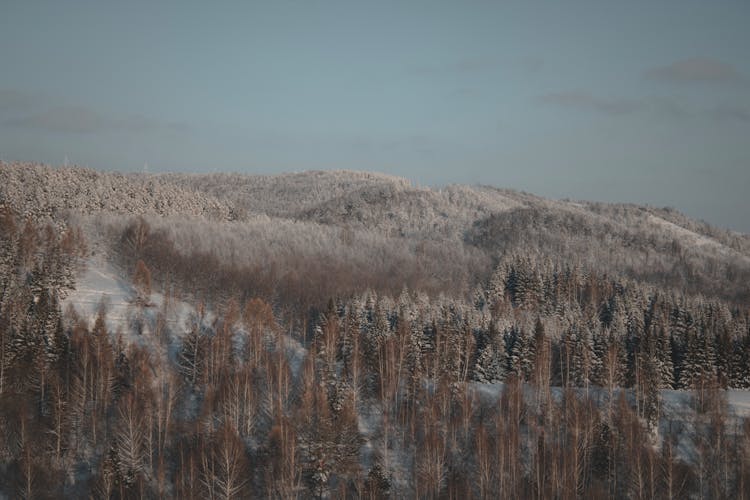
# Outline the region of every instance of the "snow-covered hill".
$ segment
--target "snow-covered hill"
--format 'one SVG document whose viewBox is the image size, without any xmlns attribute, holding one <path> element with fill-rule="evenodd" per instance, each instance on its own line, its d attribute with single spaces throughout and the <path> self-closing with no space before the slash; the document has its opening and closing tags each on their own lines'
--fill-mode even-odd
<svg viewBox="0 0 750 500">
<path fill-rule="evenodd" d="M 270 176 L 231 174 L 131 174 L 103 173 L 87 169 L 4 163 L 0 165 L 0 202 L 30 216 L 71 220 L 85 229 L 93 248 L 103 249 L 115 243 L 122 228 L 137 215 L 145 216 L 152 226 L 166 231 L 183 254 L 203 252 L 250 266 L 264 265 L 280 257 L 279 265 L 287 269 L 311 259 L 334 259 L 345 267 L 361 268 L 369 262 L 391 262 L 392 271 L 376 264 L 371 268 L 434 281 L 433 289 L 440 287 L 441 275 L 447 275 L 457 291 L 472 288 L 472 277 L 508 254 L 532 255 L 555 262 L 568 262 L 594 271 L 618 275 L 660 286 L 744 303 L 750 299 L 750 237 L 709 226 L 671 210 L 643 206 L 550 200 L 519 192 L 484 186 L 451 185 L 441 189 L 416 187 L 403 178 L 353 171 L 316 171 Z"/>
</svg>

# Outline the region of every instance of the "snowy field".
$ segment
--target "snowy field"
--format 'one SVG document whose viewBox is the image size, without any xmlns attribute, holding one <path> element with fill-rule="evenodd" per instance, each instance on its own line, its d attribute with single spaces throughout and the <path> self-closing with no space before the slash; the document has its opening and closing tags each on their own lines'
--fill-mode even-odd
<svg viewBox="0 0 750 500">
<path fill-rule="evenodd" d="M 78 277 L 76 289 L 70 292 L 63 303 L 64 308 L 70 303 L 82 317 L 88 318 L 89 326 L 93 325 L 102 300 L 107 305 L 107 325 L 110 332 L 121 332 L 125 338 L 131 341 L 143 342 L 145 335 L 138 336 L 122 327 L 131 321 L 134 308 L 131 299 L 134 295 L 134 288 L 113 265 L 97 259 L 92 259 L 83 274 Z M 180 337 L 184 331 L 191 315 L 196 310 L 187 303 L 173 299 L 164 307 L 164 296 L 159 293 L 151 293 L 151 304 L 146 313 L 146 328 L 153 324 L 157 311 L 164 311 L 167 325 L 174 336 Z M 690 391 L 662 390 L 661 395 L 664 415 L 673 416 L 692 412 Z M 738 418 L 750 418 L 750 390 L 731 389 L 725 391 L 730 414 Z M 490 400 L 499 398 L 503 384 L 483 384 L 472 384 L 481 399 Z M 296 373 L 305 354 L 305 349 L 290 339 L 290 360 Z M 590 388 L 587 393 L 601 404 L 605 402 L 607 397 L 606 392 L 597 388 Z M 552 388 L 553 396 L 560 397 L 562 392 L 561 388 Z M 533 393 L 529 387 L 527 396 L 531 397 Z M 208 321 L 213 320 L 210 312 L 207 316 Z M 586 390 L 578 389 L 581 394 Z"/>
<path fill-rule="evenodd" d="M 139 307 L 134 304 L 135 289 L 127 275 L 105 260 L 92 259 L 83 273 L 78 277 L 76 289 L 70 292 L 64 302 L 65 307 L 71 305 L 92 327 L 101 303 L 106 305 L 108 329 L 112 335 L 120 334 L 126 342 L 148 348 L 164 366 L 177 361 L 182 343 L 181 338 L 190 326 L 191 318 L 195 319 L 195 309 L 187 303 L 175 299 L 167 300 L 161 293 L 151 293 L 149 307 Z M 358 410 L 358 429 L 363 439 L 360 452 L 360 460 L 364 469 L 371 468 L 378 456 L 391 465 L 393 486 L 405 492 L 409 489 L 407 469 L 411 459 L 405 449 L 389 446 L 389 436 L 382 434 L 383 410 L 380 404 L 362 401 Z M 703 425 L 700 416 L 696 417 L 694 393 L 688 391 L 662 390 L 659 427 L 653 432 L 651 442 L 655 449 L 659 449 L 670 430 L 679 429 L 676 450 L 679 457 L 689 463 L 696 460 L 699 436 L 694 432 Z M 727 431 L 730 436 L 741 431 L 744 418 L 750 418 L 750 390 L 729 390 L 723 392 L 727 402 Z M 471 382 L 468 389 L 477 399 L 490 406 L 498 404 L 505 387 L 505 383 L 487 384 Z M 295 379 L 298 375 L 308 351 L 292 337 L 287 337 L 286 351 Z M 574 389 L 580 397 L 591 397 L 602 410 L 608 406 L 610 396 L 606 390 L 596 387 Z M 161 341 L 151 334 L 159 314 L 166 320 L 167 336 Z M 236 333 L 237 352 L 241 352 L 246 333 L 239 321 L 233 328 Z M 537 396 L 533 387 L 524 385 L 524 395 L 531 408 Z M 143 321 L 143 332 L 139 336 L 131 326 L 135 314 L 140 314 Z M 550 388 L 552 398 L 558 401 L 563 397 L 563 389 L 559 387 Z M 208 312 L 204 324 L 209 331 L 217 316 Z M 166 371 L 156 375 L 154 385 L 164 383 Z M 626 390 L 626 396 L 633 404 L 634 395 L 632 390 Z M 616 389 L 613 395 L 615 399 L 619 397 L 622 389 Z M 428 391 L 435 389 L 428 384 Z"/>
<path fill-rule="evenodd" d="M 133 304 L 135 290 L 131 283 L 115 266 L 95 257 L 88 262 L 85 271 L 76 278 L 76 289 L 69 292 L 62 305 L 64 311 L 70 304 L 81 317 L 86 319 L 89 329 L 94 325 L 101 303 L 106 304 L 106 321 L 109 332 L 114 335 L 121 334 L 126 342 L 149 347 L 155 352 L 163 352 L 158 342 L 151 333 L 157 321 L 157 317 L 161 312 L 168 332 L 168 349 L 170 358 L 174 361 L 181 344 L 181 338 L 188 330 L 196 312 L 195 308 L 186 302 L 155 292 L 151 294 L 149 307 L 139 308 Z M 297 340 L 287 337 L 285 341 L 288 360 L 295 377 L 308 351 Z M 237 334 L 238 352 L 241 348 L 246 332 L 239 322 L 233 328 Z M 142 334 L 138 335 L 131 326 L 137 313 L 141 315 L 143 328 Z M 203 327 L 210 328 L 216 318 L 212 311 L 206 311 L 203 323 Z"/>
<path fill-rule="evenodd" d="M 93 325 L 101 303 L 106 306 L 107 327 L 112 333 L 121 330 L 126 337 L 130 334 L 123 325 L 129 325 L 136 310 L 132 300 L 135 295 L 135 290 L 128 280 L 124 279 L 114 266 L 94 258 L 87 264 L 85 272 L 76 279 L 76 289 L 70 292 L 63 302 L 63 308 L 72 305 L 78 314 L 89 321 L 89 326 Z M 171 299 L 165 307 L 165 297 L 159 293 L 152 293 L 150 299 L 150 305 L 145 308 L 145 327 L 148 328 L 158 311 L 164 312 L 167 325 L 175 332 L 181 331 L 184 327 L 194 309 L 185 302 Z"/>
</svg>

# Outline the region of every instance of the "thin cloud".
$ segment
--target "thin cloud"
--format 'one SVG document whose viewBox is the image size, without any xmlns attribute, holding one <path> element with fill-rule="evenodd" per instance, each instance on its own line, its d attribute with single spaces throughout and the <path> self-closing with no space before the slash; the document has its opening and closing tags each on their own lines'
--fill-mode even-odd
<svg viewBox="0 0 750 500">
<path fill-rule="evenodd" d="M 737 105 L 719 105 L 708 112 L 717 120 L 722 121 L 732 121 L 744 123 L 750 123 L 750 109 L 746 107 Z"/>
<path fill-rule="evenodd" d="M 573 90 L 547 94 L 539 97 L 539 100 L 544 103 L 564 107 L 582 109 L 609 115 L 618 115 L 627 114 L 642 110 L 644 107 L 644 102 L 640 100 L 627 99 L 621 98 L 605 98 L 593 96 L 589 92 Z"/>
<path fill-rule="evenodd" d="M 529 56 L 527 57 L 522 57 L 518 59 L 514 62 L 515 66 L 522 71 L 529 74 L 533 74 L 538 72 L 544 68 L 545 62 L 543 58 L 534 56 Z"/>
<path fill-rule="evenodd" d="M 650 96 L 636 99 L 624 98 L 607 98 L 596 96 L 584 91 L 573 90 L 548 94 L 537 97 L 539 101 L 548 105 L 612 116 L 647 113 L 653 116 L 679 120 L 688 118 L 699 119 L 709 118 L 724 122 L 733 122 L 750 123 L 750 109 L 740 104 L 726 103 L 710 107 L 693 107 L 681 100 L 663 96 Z"/>
<path fill-rule="evenodd" d="M 88 134 L 108 132 L 122 132 L 139 133 L 165 131 L 176 133 L 185 132 L 188 128 L 186 124 L 171 122 L 163 122 L 140 115 L 119 116 L 103 114 L 83 106 L 56 106 L 41 111 L 14 117 L 5 120 L 5 124 L 12 127 L 58 133 Z"/>
<path fill-rule="evenodd" d="M 46 103 L 46 99 L 38 96 L 33 96 L 27 93 L 13 89 L 0 89 L 0 112 L 4 113 L 23 112 L 27 112 L 35 107 Z"/>
<path fill-rule="evenodd" d="M 745 77 L 732 65 L 715 59 L 707 58 L 691 58 L 674 62 L 665 66 L 648 69 L 644 74 L 646 78 L 658 81 L 674 83 L 736 83 L 745 81 Z"/>
<path fill-rule="evenodd" d="M 430 64 L 416 64 L 409 67 L 408 72 L 416 75 L 425 76 L 431 76 L 443 74 L 466 73 L 474 73 L 484 71 L 497 66 L 499 62 L 493 58 L 467 58 L 449 62 Z"/>
<path fill-rule="evenodd" d="M 496 57 L 482 57 L 466 58 L 450 61 L 446 61 L 437 63 L 417 64 L 412 65 L 407 68 L 407 72 L 419 76 L 434 76 L 456 74 L 471 74 L 480 73 L 502 67 L 509 67 L 529 74 L 537 72 L 543 68 L 545 62 L 542 58 L 533 56 L 521 57 L 511 61 L 503 61 Z"/>
</svg>

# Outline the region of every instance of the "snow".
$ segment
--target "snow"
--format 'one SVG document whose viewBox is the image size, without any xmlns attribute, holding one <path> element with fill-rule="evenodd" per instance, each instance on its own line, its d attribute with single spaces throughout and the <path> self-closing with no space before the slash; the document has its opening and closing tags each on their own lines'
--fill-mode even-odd
<svg viewBox="0 0 750 500">
<path fill-rule="evenodd" d="M 136 308 L 131 299 L 134 295 L 133 287 L 112 264 L 93 257 L 88 263 L 85 270 L 77 279 L 76 289 L 70 292 L 63 302 L 64 308 L 70 304 L 92 327 L 101 303 L 106 303 L 108 329 L 112 332 L 122 331 L 126 339 L 134 340 L 138 335 L 122 327 L 130 323 L 133 313 Z M 164 296 L 159 293 L 152 293 L 150 306 L 145 308 L 146 329 L 159 311 L 166 311 L 166 321 L 173 334 L 180 336 L 190 316 L 196 310 L 185 302 L 172 299 L 164 309 Z M 668 415 L 687 414 L 691 412 L 691 393 L 686 391 L 662 390 L 663 414 Z M 729 389 L 725 392 L 730 414 L 740 418 L 750 417 L 750 390 Z M 295 377 L 307 353 L 306 349 L 289 335 L 285 342 L 288 358 Z M 470 383 L 472 390 L 476 391 L 482 400 L 498 400 L 505 384 Z M 372 429 L 373 423 L 370 417 L 360 422 L 363 430 Z M 601 390 L 592 387 L 589 394 L 596 399 L 601 399 Z M 559 397 L 562 390 L 558 388 L 551 388 L 553 395 Z M 528 396 L 534 394 L 529 386 L 526 390 Z M 369 416 L 377 419 L 375 414 Z"/>
<path fill-rule="evenodd" d="M 695 430 L 697 425 L 704 425 L 703 420 L 706 415 L 696 415 L 694 391 L 674 390 L 660 390 L 661 408 L 658 429 L 652 436 L 654 449 L 659 449 L 663 439 L 671 429 L 680 429 L 677 439 L 677 454 L 683 460 L 690 462 L 697 456 Z M 750 418 L 750 390 L 731 389 L 722 392 L 726 399 L 726 428 L 729 435 L 740 432 L 745 419 Z M 499 401 L 505 386 L 504 383 L 487 384 L 483 383 L 471 383 L 469 387 L 478 395 L 484 404 L 495 404 Z M 597 387 L 590 387 L 589 389 L 581 388 L 572 389 L 580 397 L 590 396 L 601 410 L 607 405 L 609 398 L 607 390 Z M 524 383 L 524 398 L 529 405 L 534 403 L 534 388 Z M 562 399 L 563 387 L 551 387 L 550 392 L 553 399 L 558 402 Z M 632 405 L 634 396 L 632 389 L 626 389 L 626 396 Z M 624 389 L 616 389 L 612 397 L 616 400 Z"/>
<path fill-rule="evenodd" d="M 750 417 L 750 390 L 745 390 L 731 389 L 727 391 L 728 403 L 734 414 L 746 418 Z"/>
<path fill-rule="evenodd" d="M 721 246 L 719 243 L 705 236 L 700 235 L 662 218 L 649 214 L 648 219 L 651 223 L 659 226 L 674 234 L 689 240 L 697 245 L 704 246 Z"/>
<path fill-rule="evenodd" d="M 358 429 L 364 440 L 360 452 L 360 462 L 363 468 L 367 471 L 374 464 L 378 443 L 374 442 L 377 438 L 377 433 L 382 424 L 382 409 L 380 405 L 374 404 L 360 404 L 358 415 Z"/>
<path fill-rule="evenodd" d="M 85 271 L 77 278 L 77 288 L 68 295 L 64 302 L 65 308 L 69 303 L 92 326 L 102 299 L 107 305 L 107 322 L 110 333 L 121 331 L 126 341 L 149 347 L 157 358 L 165 364 L 175 355 L 174 351 L 179 345 L 179 337 L 185 332 L 187 322 L 195 310 L 185 302 L 170 300 L 165 308 L 165 297 L 159 293 L 151 294 L 151 305 L 143 311 L 146 332 L 140 336 L 128 327 L 137 308 L 132 302 L 134 290 L 128 278 L 117 268 L 101 258 L 91 258 Z M 390 439 L 386 445 L 381 429 L 383 424 L 383 411 L 379 405 L 364 404 L 359 408 L 358 429 L 364 439 L 360 452 L 360 461 L 365 469 L 370 467 L 377 456 L 385 456 L 394 486 L 406 492 L 410 454 Z M 662 402 L 661 415 L 658 432 L 654 434 L 654 446 L 658 448 L 671 422 L 677 422 L 683 430 L 678 442 L 678 454 L 688 462 L 696 453 L 692 433 L 696 422 L 692 391 L 662 390 L 660 394 Z M 733 433 L 744 418 L 750 418 L 750 390 L 729 390 L 725 392 L 728 408 L 728 430 Z M 308 352 L 290 333 L 283 344 L 295 379 L 299 376 L 301 366 Z M 487 384 L 471 382 L 469 388 L 482 404 L 495 405 L 500 398 L 506 384 Z M 170 332 L 168 344 L 164 346 L 148 331 L 159 312 L 164 312 Z M 573 390 L 581 397 L 588 395 L 602 408 L 606 405 L 609 397 L 606 390 L 594 387 Z M 523 385 L 526 402 L 533 403 L 536 391 L 529 385 Z M 550 390 L 553 398 L 558 401 L 562 398 L 563 388 L 553 386 Z M 158 384 L 166 381 L 165 374 L 159 374 L 153 383 Z M 238 325 L 235 330 L 241 337 L 244 332 Z M 392 429 L 393 437 L 398 433 L 398 429 Z M 628 390 L 627 395 L 632 400 L 632 391 Z M 617 389 L 614 397 L 618 397 L 621 391 Z"/>
<path fill-rule="evenodd" d="M 167 325 L 173 333 L 181 335 L 187 321 L 194 309 L 187 303 L 173 299 L 168 301 L 167 307 L 164 307 L 165 297 L 159 293 L 151 293 L 149 305 L 141 309 L 133 303 L 132 298 L 136 295 L 132 285 L 116 267 L 100 258 L 94 257 L 88 261 L 85 271 L 76 278 L 76 288 L 68 294 L 63 303 L 63 310 L 70 304 L 83 319 L 92 327 L 102 303 L 106 306 L 106 321 L 108 330 L 113 333 L 121 332 L 126 341 L 144 343 L 143 335 L 139 335 L 130 327 L 136 315 L 140 313 L 144 321 L 144 333 L 149 333 L 150 328 L 155 324 L 157 312 L 165 312 Z"/>
<path fill-rule="evenodd" d="M 284 341 L 285 343 L 287 360 L 289 363 L 292 374 L 292 376 L 296 379 L 300 373 L 300 370 L 308 352 L 306 348 L 296 339 L 292 338 L 291 336 L 287 336 Z"/>
<path fill-rule="evenodd" d="M 132 286 L 120 278 L 112 265 L 92 260 L 87 264 L 85 272 L 76 279 L 76 289 L 68 294 L 63 304 L 64 308 L 70 303 L 80 315 L 93 321 L 102 302 L 107 305 L 107 320 L 113 327 L 127 320 L 127 310 L 131 305 L 129 298 L 133 296 L 133 290 Z"/>
<path fill-rule="evenodd" d="M 180 345 L 179 339 L 187 332 L 189 322 L 196 312 L 195 308 L 186 302 L 171 298 L 165 306 L 165 298 L 163 294 L 155 292 L 151 294 L 149 306 L 141 309 L 132 302 L 135 292 L 132 285 L 115 266 L 99 258 L 91 258 L 85 270 L 76 280 L 76 289 L 70 292 L 63 302 L 63 309 L 71 305 L 81 317 L 85 319 L 89 327 L 93 327 L 101 303 L 106 304 L 106 323 L 109 332 L 113 334 L 121 333 L 126 342 L 148 347 L 155 353 L 161 356 L 167 354 L 173 360 Z M 303 362 L 309 351 L 289 332 L 284 341 L 285 352 L 294 378 L 298 376 Z M 168 341 L 168 353 L 164 353 L 158 341 L 150 333 L 155 324 L 158 312 L 164 314 L 169 336 Z M 239 322 L 232 326 L 237 335 L 235 339 L 237 351 L 240 352 L 247 333 Z M 138 313 L 142 314 L 143 324 L 143 334 L 138 334 L 131 326 Z M 207 327 L 215 321 L 216 315 L 211 311 L 206 311 L 203 323 Z"/>
<path fill-rule="evenodd" d="M 693 246 L 713 249 L 722 254 L 742 258 L 745 262 L 750 262 L 750 258 L 730 248 L 715 240 L 708 237 L 689 230 L 655 215 L 649 213 L 648 220 L 650 223 L 660 227 L 681 240 Z"/>
</svg>

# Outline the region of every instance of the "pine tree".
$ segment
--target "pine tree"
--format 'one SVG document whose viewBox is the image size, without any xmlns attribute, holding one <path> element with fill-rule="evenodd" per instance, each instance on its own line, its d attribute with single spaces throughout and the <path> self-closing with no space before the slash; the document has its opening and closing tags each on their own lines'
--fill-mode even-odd
<svg viewBox="0 0 750 500">
<path fill-rule="evenodd" d="M 750 325 L 748 325 L 747 331 L 739 344 L 741 353 L 739 357 L 741 360 L 741 364 L 737 369 L 737 378 L 741 387 L 746 388 L 750 387 Z"/>
<path fill-rule="evenodd" d="M 687 343 L 684 362 L 682 368 L 680 379 L 680 387 L 686 389 L 699 388 L 703 384 L 712 381 L 716 375 L 714 362 L 715 356 L 714 350 L 711 339 L 707 335 L 701 334 L 696 328 L 692 327 L 687 331 Z"/>
<path fill-rule="evenodd" d="M 743 389 L 750 387 L 750 335 L 745 335 L 732 342 L 732 350 L 730 360 L 730 387 L 734 388 Z"/>
<path fill-rule="evenodd" d="M 358 344 L 361 333 L 360 326 L 359 310 L 356 304 L 350 304 L 346 310 L 341 335 L 339 336 L 338 357 L 342 362 L 345 375 L 352 376 L 353 365 L 355 356 L 355 349 Z"/>
<path fill-rule="evenodd" d="M 407 392 L 407 400 L 411 402 L 417 401 L 418 395 L 421 391 L 424 376 L 423 353 L 424 349 L 422 344 L 423 338 L 423 332 L 419 321 L 415 321 L 410 327 L 406 358 L 407 368 L 409 375 L 409 384 Z"/>
<path fill-rule="evenodd" d="M 332 480 L 338 477 L 348 477 L 355 474 L 359 467 L 358 459 L 361 440 L 357 427 L 356 412 L 351 394 L 346 398 L 341 410 L 334 414 L 321 394 L 308 394 L 302 396 L 312 401 L 312 413 L 300 428 L 300 446 L 303 454 L 304 468 L 304 476 L 311 492 L 318 499 L 329 493 Z M 315 390 L 314 386 L 309 386 L 307 390 Z"/>
<path fill-rule="evenodd" d="M 717 379 L 720 387 L 726 388 L 730 385 L 732 376 L 732 369 L 731 367 L 733 351 L 733 343 L 728 331 L 723 326 L 719 326 L 719 330 L 716 334 L 714 343 L 715 347 L 715 367 Z"/>
<path fill-rule="evenodd" d="M 202 330 L 202 321 L 200 316 L 196 316 L 192 321 L 188 331 L 183 338 L 178 358 L 178 364 L 181 372 L 191 386 L 195 387 L 201 383 L 205 375 L 206 363 L 206 353 L 208 346 L 208 340 Z"/>
<path fill-rule="evenodd" d="M 477 359 L 474 369 L 474 380 L 481 383 L 494 383 L 502 381 L 504 377 L 503 360 L 503 356 L 499 354 L 493 344 L 487 344 L 481 351 Z"/>
<path fill-rule="evenodd" d="M 507 287 L 507 271 L 505 266 L 498 265 L 494 269 L 489 281 L 486 293 L 486 298 L 491 308 L 494 309 L 496 304 L 504 299 Z"/>
<path fill-rule="evenodd" d="M 656 342 L 655 353 L 657 365 L 659 388 L 666 389 L 673 389 L 675 385 L 675 378 L 673 362 L 672 345 L 664 327 L 660 326 L 658 330 Z"/>
<path fill-rule="evenodd" d="M 549 387 L 551 375 L 552 351 L 550 343 L 543 323 L 541 317 L 537 317 L 534 328 L 533 342 L 535 351 L 533 381 L 538 390 L 538 397 L 541 397 L 542 393 Z"/>
<path fill-rule="evenodd" d="M 577 386 L 588 388 L 593 375 L 594 361 L 595 357 L 593 340 L 591 331 L 587 325 L 583 324 L 579 326 L 575 339 L 574 363 L 573 364 L 575 374 L 574 377 Z"/>
<path fill-rule="evenodd" d="M 576 324 L 565 330 L 562 341 L 561 350 L 561 357 L 562 381 L 567 386 L 588 387 L 594 374 L 592 361 L 595 356 L 593 339 L 589 330 L 585 325 Z"/>
<path fill-rule="evenodd" d="M 608 345 L 608 337 L 607 332 L 603 329 L 599 329 L 594 331 L 592 336 L 593 344 L 592 373 L 592 383 L 602 387 L 606 387 L 606 360 Z"/>
<path fill-rule="evenodd" d="M 524 331 L 514 326 L 504 333 L 505 343 L 507 347 L 507 368 L 508 372 L 520 376 L 522 373 L 522 358 L 525 350 L 523 337 Z"/>
<path fill-rule="evenodd" d="M 368 498 L 388 498 L 391 488 L 392 481 L 389 474 L 384 470 L 380 461 L 376 461 L 368 473 L 365 483 L 365 496 Z"/>
<path fill-rule="evenodd" d="M 444 345 L 441 362 L 442 372 L 454 389 L 458 390 L 457 384 L 465 380 L 464 374 L 467 374 L 466 363 L 470 358 L 470 354 L 467 356 L 473 347 L 466 342 L 472 335 L 466 333 L 465 329 L 455 324 L 451 324 L 444 328 Z"/>
</svg>

